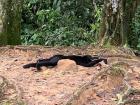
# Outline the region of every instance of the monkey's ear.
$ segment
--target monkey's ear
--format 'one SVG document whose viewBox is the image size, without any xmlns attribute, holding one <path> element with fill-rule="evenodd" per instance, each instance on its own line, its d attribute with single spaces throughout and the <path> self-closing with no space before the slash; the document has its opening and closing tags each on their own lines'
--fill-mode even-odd
<svg viewBox="0 0 140 105">
<path fill-rule="evenodd" d="M 140 51 L 134 51 L 134 54 L 139 57 L 140 57 Z"/>
<path fill-rule="evenodd" d="M 107 59 L 103 59 L 104 63 L 107 64 L 107 62 L 108 64 Z"/>
</svg>

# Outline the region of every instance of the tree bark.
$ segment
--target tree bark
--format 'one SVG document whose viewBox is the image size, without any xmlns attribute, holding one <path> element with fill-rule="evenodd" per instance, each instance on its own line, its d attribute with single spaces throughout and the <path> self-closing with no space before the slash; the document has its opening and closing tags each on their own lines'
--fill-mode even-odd
<svg viewBox="0 0 140 105">
<path fill-rule="evenodd" d="M 102 19 L 100 27 L 99 36 L 99 45 L 101 46 L 106 45 L 123 46 L 127 46 L 128 44 L 128 38 L 131 33 L 131 26 L 130 26 L 135 12 L 138 5 L 138 0 L 108 0 L 104 0 L 104 5 Z"/>
<path fill-rule="evenodd" d="M 1 0 L 0 3 L 0 45 L 5 44 L 3 45 L 7 44 L 7 38 L 5 34 L 4 36 L 3 29 L 3 17 L 4 19 L 3 14 L 3 1 L 5 0 Z"/>
<path fill-rule="evenodd" d="M 21 21 L 21 12 L 22 4 L 22 0 L 1 0 L 0 3 L 0 12 L 1 10 L 0 15 L 0 45 L 16 45 L 21 43 L 20 38 Z"/>
</svg>

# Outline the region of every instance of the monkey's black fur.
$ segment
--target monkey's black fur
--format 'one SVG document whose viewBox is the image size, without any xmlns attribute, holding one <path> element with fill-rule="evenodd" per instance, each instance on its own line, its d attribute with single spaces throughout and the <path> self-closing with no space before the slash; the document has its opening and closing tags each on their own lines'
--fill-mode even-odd
<svg viewBox="0 0 140 105">
<path fill-rule="evenodd" d="M 23 66 L 23 68 L 28 68 L 33 67 L 37 68 L 38 71 L 41 70 L 42 65 L 43 66 L 48 67 L 52 67 L 56 66 L 59 60 L 64 59 L 69 59 L 75 61 L 76 64 L 79 65 L 86 67 L 91 67 L 97 64 L 102 61 L 104 61 L 105 64 L 107 64 L 107 59 L 101 58 L 100 58 L 97 56 L 93 56 L 93 57 L 89 55 L 80 56 L 76 55 L 71 55 L 67 56 L 61 55 L 55 55 L 47 59 L 40 59 L 36 61 L 38 62 L 34 63 L 30 63 Z"/>
</svg>

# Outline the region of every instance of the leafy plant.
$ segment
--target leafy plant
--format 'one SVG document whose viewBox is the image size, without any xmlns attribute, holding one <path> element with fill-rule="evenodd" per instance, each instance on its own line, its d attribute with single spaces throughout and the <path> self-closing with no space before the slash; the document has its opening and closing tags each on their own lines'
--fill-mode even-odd
<svg viewBox="0 0 140 105">
<path fill-rule="evenodd" d="M 93 5 L 91 0 L 41 0 L 25 0 L 23 8 L 22 17 L 22 40 L 23 44 L 37 44 L 53 46 L 58 45 L 67 45 L 65 46 L 73 45 L 80 46 L 82 45 L 91 44 L 95 42 L 95 38 L 94 40 L 95 34 L 99 31 L 97 31 L 99 26 L 100 16 L 100 9 L 96 10 L 94 10 Z"/>
<path fill-rule="evenodd" d="M 132 22 L 132 26 L 133 34 L 131 37 L 131 40 L 133 40 L 133 42 L 131 42 L 131 47 L 135 48 L 140 50 L 140 5 L 137 9 L 136 14 L 135 12 L 135 16 Z"/>
</svg>

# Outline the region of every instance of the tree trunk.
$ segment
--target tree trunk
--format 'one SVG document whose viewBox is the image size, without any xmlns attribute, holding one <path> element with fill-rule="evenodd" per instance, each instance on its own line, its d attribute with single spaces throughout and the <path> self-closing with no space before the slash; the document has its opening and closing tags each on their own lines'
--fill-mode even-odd
<svg viewBox="0 0 140 105">
<path fill-rule="evenodd" d="M 7 44 L 7 39 L 6 35 L 3 34 L 3 17 L 4 19 L 3 14 L 3 7 L 2 9 L 3 5 L 3 0 L 1 0 L 0 3 L 0 45 L 5 44 L 3 45 Z"/>
<path fill-rule="evenodd" d="M 16 45 L 21 43 L 20 39 L 20 35 L 21 21 L 21 14 L 22 0 L 1 0 L 0 3 L 0 45 Z"/>
<path fill-rule="evenodd" d="M 130 33 L 132 33 L 131 30 L 130 24 L 134 15 L 138 2 L 138 0 L 108 0 L 104 0 L 104 5 L 102 19 L 100 27 L 99 36 L 99 46 L 106 45 L 123 46 L 128 45 L 128 38 Z"/>
</svg>

